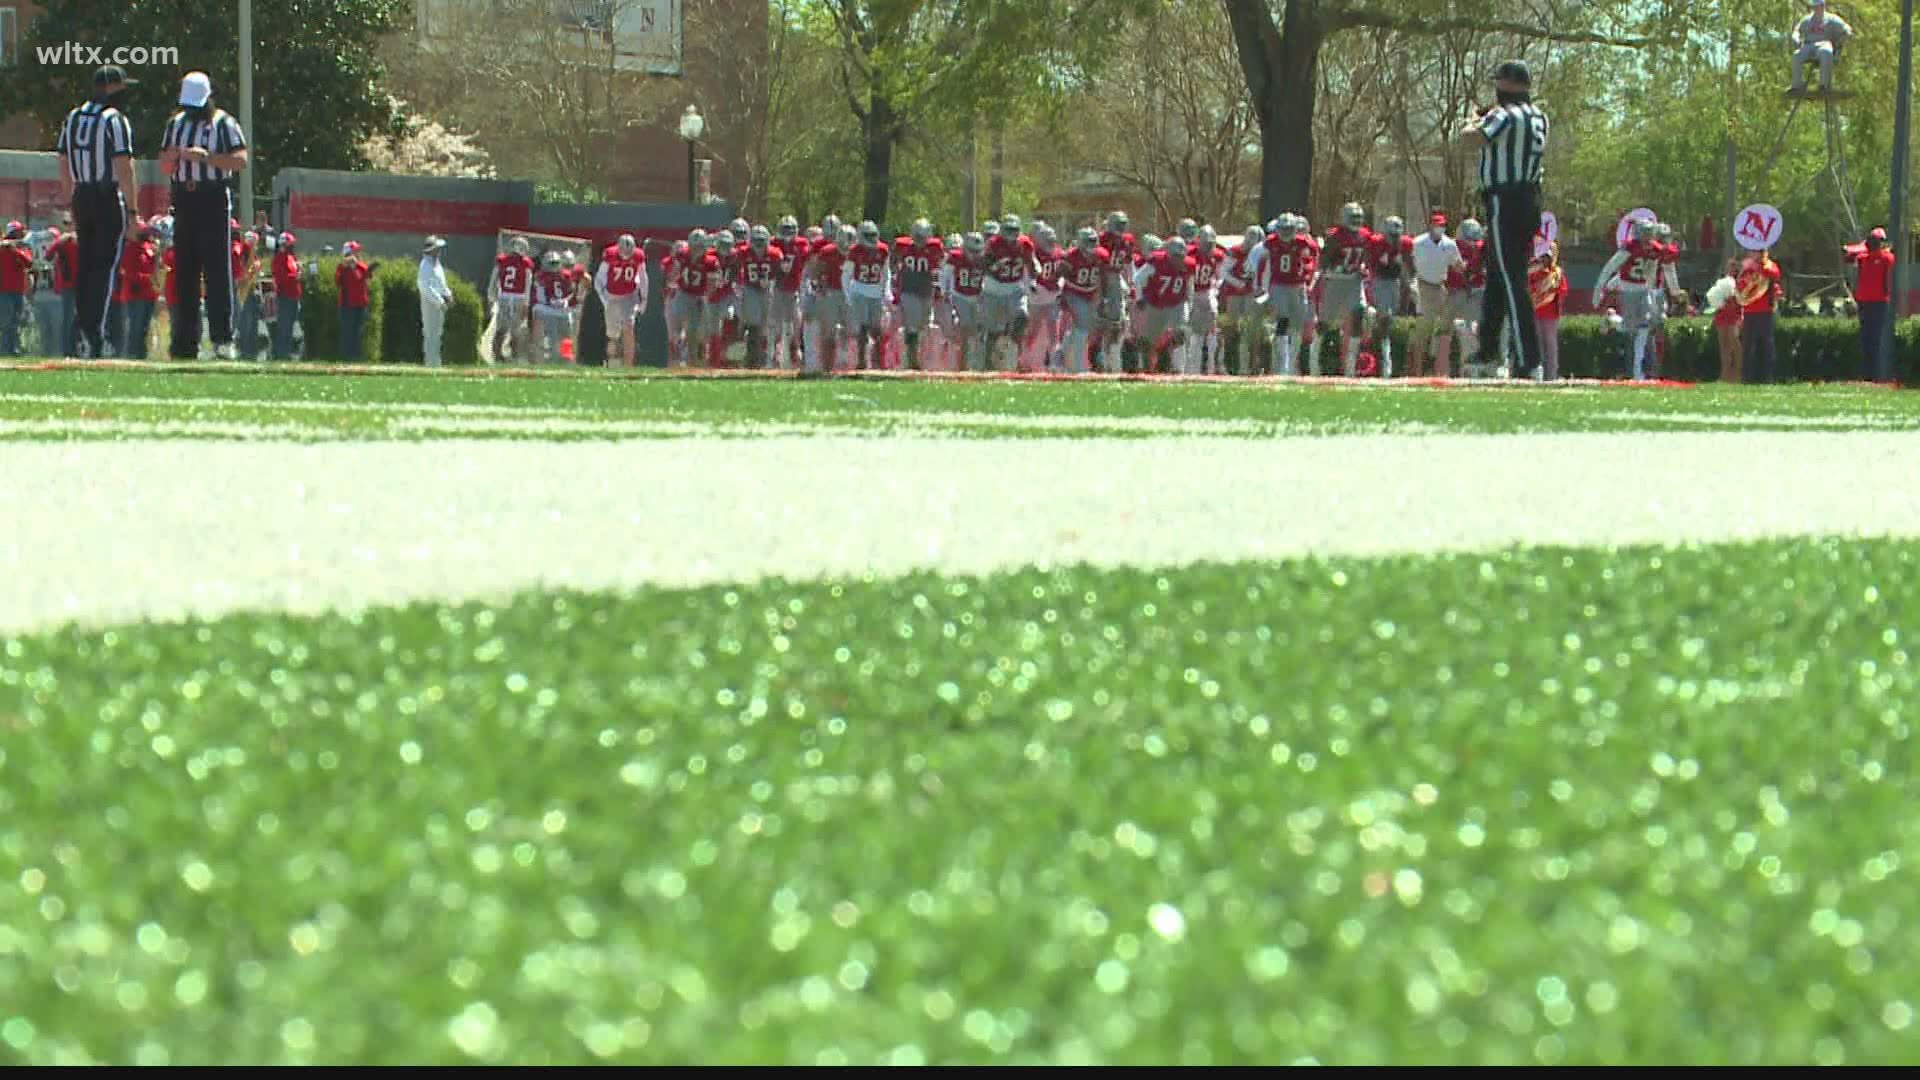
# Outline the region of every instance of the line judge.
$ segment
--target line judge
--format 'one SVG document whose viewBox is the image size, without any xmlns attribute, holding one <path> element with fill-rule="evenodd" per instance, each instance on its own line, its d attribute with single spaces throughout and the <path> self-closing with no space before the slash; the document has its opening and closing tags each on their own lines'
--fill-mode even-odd
<svg viewBox="0 0 1920 1080">
<path fill-rule="evenodd" d="M 113 102 L 128 87 L 138 83 L 117 66 L 103 66 L 93 74 L 91 99 L 68 113 L 55 146 L 63 161 L 59 179 L 61 203 L 71 210 L 79 254 L 70 342 L 74 355 L 91 359 L 105 356 L 107 311 L 115 286 L 115 275 L 133 211 L 127 201 L 136 196 L 132 166 L 133 145 L 131 125 Z"/>
<path fill-rule="evenodd" d="M 174 312 L 170 353 L 175 361 L 198 358 L 202 283 L 204 277 L 208 331 L 219 359 L 234 359 L 235 292 L 230 252 L 233 211 L 232 180 L 249 162 L 245 136 L 234 117 L 212 105 L 212 83 L 205 72 L 192 72 L 183 77 L 178 101 L 181 108 L 169 121 L 162 136 L 160 165 L 171 179 L 178 306 Z"/>
<path fill-rule="evenodd" d="M 1486 260 L 1488 281 L 1484 296 L 1479 333 L 1482 359 L 1498 349 L 1503 362 L 1509 361 L 1501 334 L 1503 321 L 1511 320 L 1513 340 L 1518 347 L 1517 363 L 1508 363 L 1510 375 L 1529 378 L 1538 370 L 1542 358 L 1530 297 L 1528 273 L 1533 240 L 1541 225 L 1543 160 L 1549 129 L 1548 118 L 1531 103 L 1531 74 L 1525 62 L 1513 60 L 1500 64 L 1489 77 L 1496 90 L 1497 104 L 1461 130 L 1461 137 L 1480 144 L 1479 183 L 1487 208 L 1487 228 L 1492 257 Z"/>
</svg>

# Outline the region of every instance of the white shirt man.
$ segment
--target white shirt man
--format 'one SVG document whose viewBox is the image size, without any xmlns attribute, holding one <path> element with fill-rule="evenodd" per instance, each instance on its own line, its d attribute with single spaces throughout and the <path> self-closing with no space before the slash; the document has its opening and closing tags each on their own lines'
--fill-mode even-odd
<svg viewBox="0 0 1920 1080">
<path fill-rule="evenodd" d="M 1410 341 L 1410 375 L 1418 376 L 1424 373 L 1424 358 L 1430 343 L 1434 350 L 1435 374 L 1443 378 L 1449 375 L 1450 338 L 1448 334 L 1455 313 L 1447 286 L 1450 272 L 1464 266 L 1456 240 L 1446 233 L 1447 218 L 1437 213 L 1430 217 L 1427 230 L 1414 240 L 1413 257 L 1419 314 Z"/>
<path fill-rule="evenodd" d="M 423 339 L 426 367 L 441 367 L 441 349 L 446 310 L 452 301 L 452 295 L 440 256 L 446 245 L 446 240 L 436 236 L 428 238 L 419 266 L 417 282 L 422 322 Z"/>
</svg>

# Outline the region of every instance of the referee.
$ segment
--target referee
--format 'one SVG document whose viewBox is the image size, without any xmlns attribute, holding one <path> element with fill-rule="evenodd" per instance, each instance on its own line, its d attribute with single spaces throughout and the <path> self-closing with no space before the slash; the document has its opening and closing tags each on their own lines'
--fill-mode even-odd
<svg viewBox="0 0 1920 1080">
<path fill-rule="evenodd" d="M 55 144 L 65 163 L 59 174 L 61 203 L 71 208 L 78 257 L 73 320 L 69 338 L 75 355 L 88 358 L 105 356 L 107 313 L 131 212 L 126 200 L 134 193 L 132 132 L 127 118 L 111 102 L 127 88 L 138 83 L 117 66 L 104 66 L 93 74 L 91 100 L 68 113 Z"/>
<path fill-rule="evenodd" d="M 174 223 L 176 306 L 172 326 L 171 355 L 176 361 L 198 358 L 202 281 L 204 275 L 208 328 L 218 359 L 235 359 L 234 337 L 235 290 L 231 257 L 233 202 L 231 179 L 249 163 L 245 137 L 233 116 L 211 105 L 212 87 L 208 74 L 193 71 L 183 78 L 179 98 L 180 109 L 168 122 L 162 137 L 160 165 L 170 178 Z"/>
<path fill-rule="evenodd" d="M 1486 261 L 1488 281 L 1484 294 L 1479 333 L 1483 358 L 1492 349 L 1501 349 L 1502 321 L 1510 318 L 1519 361 L 1508 366 L 1517 376 L 1530 377 L 1538 370 L 1542 358 L 1530 297 L 1528 273 L 1533 241 L 1542 223 L 1541 185 L 1549 125 L 1547 117 L 1531 103 L 1531 74 L 1525 62 L 1513 60 L 1500 64 L 1491 75 L 1498 103 L 1478 120 L 1467 124 L 1461 137 L 1480 144 L 1479 182 L 1487 208 L 1489 237 L 1494 257 Z"/>
</svg>

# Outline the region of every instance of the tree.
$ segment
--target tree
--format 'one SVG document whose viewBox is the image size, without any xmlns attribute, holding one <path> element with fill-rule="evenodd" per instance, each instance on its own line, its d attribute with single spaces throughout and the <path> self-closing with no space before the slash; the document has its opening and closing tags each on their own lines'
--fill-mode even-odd
<svg viewBox="0 0 1920 1080">
<path fill-rule="evenodd" d="M 416 114 L 401 100 L 392 97 L 389 104 L 397 119 L 397 131 L 372 135 L 362 144 L 361 151 L 371 169 L 382 172 L 413 175 L 480 178 L 491 178 L 496 175 L 486 151 L 468 134 L 450 130 L 439 123 Z"/>
<path fill-rule="evenodd" d="M 291 166 L 350 169 L 366 165 L 362 149 L 368 135 L 391 129 L 394 118 L 388 96 L 378 88 L 386 72 L 375 51 L 378 41 L 408 18 L 409 0 L 255 0 L 255 130 L 247 133 L 252 143 L 252 181 L 258 191 L 279 168 Z M 22 51 L 69 42 L 181 42 L 180 67 L 209 73 L 223 106 L 238 114 L 237 0 L 116 0 L 111 3 L 50 3 L 28 31 Z M 85 92 L 86 74 L 71 67 L 25 65 L 11 69 L 0 83 L 0 111 L 31 114 L 50 135 Z M 144 82 L 130 90 L 122 106 L 135 125 L 136 149 L 144 156 L 156 152 L 160 127 L 175 109 L 178 72 L 171 67 L 133 68 L 128 73 Z"/>
<path fill-rule="evenodd" d="M 573 7 L 558 6 L 551 0 L 488 0 L 485 11 L 466 11 L 480 0 L 448 6 L 448 17 L 419 36 L 405 35 L 391 43 L 396 88 L 425 114 L 481 134 L 490 154 L 512 173 L 550 180 L 573 201 L 605 200 L 623 163 L 609 149 L 626 129 L 660 124 L 679 89 L 676 81 L 658 79 L 631 63 L 608 27 L 619 25 L 635 6 L 631 0 L 592 0 Z"/>
<path fill-rule="evenodd" d="M 1073 97 L 1072 122 L 1066 126 L 1071 160 L 1082 170 L 1139 189 L 1155 209 L 1155 228 L 1166 229 L 1187 215 L 1234 231 L 1252 214 L 1257 175 L 1258 125 L 1234 56 L 1223 11 L 1214 4 L 1156 5 L 1122 29 L 1110 44 L 1115 59 L 1088 79 L 1085 89 Z"/>
<path fill-rule="evenodd" d="M 1515 0 L 1221 0 L 1227 11 L 1240 64 L 1258 118 L 1263 148 L 1260 203 L 1263 216 L 1309 205 L 1315 162 L 1314 122 L 1323 50 L 1332 37 L 1358 29 L 1386 30 L 1412 35 L 1429 35 L 1464 30 L 1500 31 L 1530 39 L 1634 46 L 1647 40 L 1606 29 L 1634 18 L 1652 21 L 1670 14 L 1660 7 L 1614 0 L 1579 6 L 1557 2 L 1525 3 Z M 1524 9 L 1524 17 L 1516 18 L 1514 9 Z"/>
<path fill-rule="evenodd" d="M 1058 0 L 1048 4 L 1019 0 L 806 0 L 795 5 L 800 19 L 824 23 L 838 43 L 838 73 L 843 97 L 860 130 L 864 218 L 885 221 L 890 202 L 894 155 L 907 135 L 935 112 L 969 117 L 991 128 L 1041 95 L 1064 93 L 1082 76 L 1112 22 L 1133 5 L 1129 0 Z"/>
</svg>

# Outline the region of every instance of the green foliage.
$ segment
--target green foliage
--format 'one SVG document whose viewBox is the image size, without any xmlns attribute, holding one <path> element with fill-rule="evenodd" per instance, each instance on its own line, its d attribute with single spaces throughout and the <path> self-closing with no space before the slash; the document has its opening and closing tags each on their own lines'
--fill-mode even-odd
<svg viewBox="0 0 1920 1080">
<path fill-rule="evenodd" d="M 405 257 L 373 260 L 376 269 L 369 283 L 369 309 L 362 337 L 362 363 L 422 363 L 424 355 L 417 282 L 417 260 Z M 300 318 L 306 339 L 305 359 L 319 361 L 338 359 L 341 349 L 335 272 L 340 260 L 332 257 L 320 259 L 318 278 L 306 283 Z M 480 336 L 484 327 L 484 305 L 477 288 L 449 268 L 447 276 L 455 298 L 447 314 L 441 347 L 444 364 L 477 364 Z"/>
<path fill-rule="evenodd" d="M 1835 317 L 1776 317 L 1774 335 L 1779 379 L 1783 381 L 1817 382 L 1862 380 L 1863 376 L 1858 321 Z M 1595 315 L 1565 318 L 1561 324 L 1561 366 L 1565 377 L 1618 378 L 1626 372 L 1626 344 L 1623 335 L 1606 333 L 1605 320 Z M 1718 379 L 1719 363 L 1717 336 L 1708 318 L 1668 320 L 1668 347 L 1661 374 L 1675 380 L 1704 382 Z M 1901 383 L 1920 386 L 1920 318 L 1909 318 L 1896 324 L 1895 364 Z"/>
</svg>

